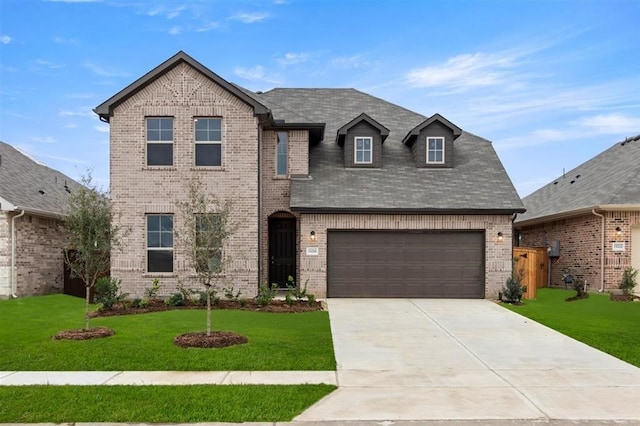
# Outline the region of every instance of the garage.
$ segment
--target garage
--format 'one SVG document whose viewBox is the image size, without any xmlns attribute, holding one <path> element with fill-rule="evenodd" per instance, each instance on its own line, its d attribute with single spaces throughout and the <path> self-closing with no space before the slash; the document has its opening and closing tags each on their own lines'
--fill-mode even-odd
<svg viewBox="0 0 640 426">
<path fill-rule="evenodd" d="M 361 297 L 384 298 L 396 297 L 431 298 L 485 298 L 484 231 L 405 231 L 348 231 L 334 230 L 328 232 L 327 273 L 327 297 Z"/>
</svg>

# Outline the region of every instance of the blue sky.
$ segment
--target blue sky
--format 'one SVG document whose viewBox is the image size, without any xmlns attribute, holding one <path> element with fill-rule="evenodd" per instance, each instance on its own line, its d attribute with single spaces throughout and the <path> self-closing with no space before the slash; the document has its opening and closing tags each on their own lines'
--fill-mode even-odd
<svg viewBox="0 0 640 426">
<path fill-rule="evenodd" d="M 101 123 L 91 109 L 181 49 L 227 80 L 253 90 L 267 90 L 274 87 L 353 87 L 429 116 L 438 112 L 463 129 L 492 141 L 506 169 L 522 197 L 626 137 L 640 134 L 640 0 L 508 1 L 478 0 L 418 1 L 307 1 L 285 0 L 265 1 L 27 0 L 0 0 L 0 140 L 18 147 L 44 163 L 75 178 L 90 168 L 97 183 L 108 185 L 108 125 Z"/>
</svg>

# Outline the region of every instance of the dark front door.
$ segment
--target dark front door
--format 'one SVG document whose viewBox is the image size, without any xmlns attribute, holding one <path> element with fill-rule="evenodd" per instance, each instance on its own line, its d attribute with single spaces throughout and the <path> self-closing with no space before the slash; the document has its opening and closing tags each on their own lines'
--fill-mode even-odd
<svg viewBox="0 0 640 426">
<path fill-rule="evenodd" d="M 269 284 L 277 283 L 280 288 L 286 288 L 288 277 L 293 276 L 295 281 L 296 271 L 296 218 L 274 218 L 269 220 Z"/>
</svg>

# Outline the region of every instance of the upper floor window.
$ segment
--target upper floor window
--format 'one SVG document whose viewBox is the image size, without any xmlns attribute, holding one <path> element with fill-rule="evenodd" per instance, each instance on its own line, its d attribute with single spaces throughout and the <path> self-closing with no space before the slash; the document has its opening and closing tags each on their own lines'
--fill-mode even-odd
<svg viewBox="0 0 640 426">
<path fill-rule="evenodd" d="M 222 154 L 222 131 L 221 127 L 222 121 L 220 118 L 194 118 L 195 126 L 195 166 L 221 166 Z"/>
<path fill-rule="evenodd" d="M 288 132 L 278 132 L 277 135 L 276 165 L 276 176 L 286 176 L 288 173 Z"/>
<path fill-rule="evenodd" d="M 444 153 L 445 137 L 427 137 L 427 154 L 426 163 L 444 163 Z"/>
<path fill-rule="evenodd" d="M 173 117 L 166 117 L 164 118 L 146 118 L 146 126 L 147 166 L 169 166 L 173 165 Z"/>
<path fill-rule="evenodd" d="M 169 214 L 163 215 L 157 214 L 147 215 L 147 272 L 173 272 L 173 215 Z"/>
<path fill-rule="evenodd" d="M 372 164 L 372 137 L 355 137 L 355 142 L 354 147 L 355 151 L 354 160 L 355 164 Z"/>
</svg>

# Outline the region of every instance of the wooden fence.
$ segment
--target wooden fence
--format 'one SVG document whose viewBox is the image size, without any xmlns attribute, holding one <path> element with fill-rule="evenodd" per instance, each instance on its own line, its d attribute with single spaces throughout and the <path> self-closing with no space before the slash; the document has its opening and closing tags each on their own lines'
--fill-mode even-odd
<svg viewBox="0 0 640 426">
<path fill-rule="evenodd" d="M 520 274 L 522 278 L 522 283 L 527 286 L 527 290 L 523 297 L 527 299 L 535 299 L 537 296 L 537 289 L 543 287 L 547 287 L 548 271 L 549 264 L 547 250 L 545 247 L 514 247 L 513 256 L 514 254 L 514 272 Z"/>
</svg>

